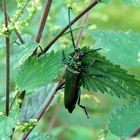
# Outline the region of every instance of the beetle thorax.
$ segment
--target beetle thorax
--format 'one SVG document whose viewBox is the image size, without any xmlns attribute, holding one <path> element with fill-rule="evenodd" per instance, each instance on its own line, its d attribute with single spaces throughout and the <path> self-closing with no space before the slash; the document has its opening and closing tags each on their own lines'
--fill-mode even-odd
<svg viewBox="0 0 140 140">
<path fill-rule="evenodd" d="M 75 52 L 74 57 L 75 61 L 77 61 L 77 62 L 82 60 L 82 59 L 84 56 L 84 52 L 82 51 L 78 51 L 80 52 Z"/>
<path fill-rule="evenodd" d="M 81 70 L 82 64 L 81 66 L 82 62 L 81 63 L 83 56 L 84 58 L 84 54 L 83 51 L 78 51 L 80 52 L 76 51 L 73 56 L 74 57 L 70 57 L 70 61 L 69 66 L 73 68 L 75 70 L 79 71 L 80 68 Z"/>
</svg>

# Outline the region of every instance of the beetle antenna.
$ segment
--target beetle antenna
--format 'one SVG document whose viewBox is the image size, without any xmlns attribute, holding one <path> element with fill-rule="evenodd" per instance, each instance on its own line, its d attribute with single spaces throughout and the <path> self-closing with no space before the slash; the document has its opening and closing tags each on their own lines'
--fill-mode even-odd
<svg viewBox="0 0 140 140">
<path fill-rule="evenodd" d="M 69 7 L 68 10 L 68 16 L 69 22 L 70 28 L 69 26 L 70 30 L 70 33 L 72 41 L 73 47 L 74 45 L 74 49 L 76 52 L 76 45 L 75 44 L 73 35 L 72 30 L 70 17 L 70 10 L 73 8 Z"/>
</svg>

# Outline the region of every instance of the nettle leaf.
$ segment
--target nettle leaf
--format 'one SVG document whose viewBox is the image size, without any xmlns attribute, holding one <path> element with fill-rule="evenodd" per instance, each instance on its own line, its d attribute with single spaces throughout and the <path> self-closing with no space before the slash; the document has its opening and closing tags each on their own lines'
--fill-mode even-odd
<svg viewBox="0 0 140 140">
<path fill-rule="evenodd" d="M 11 138 L 10 137 L 12 133 L 12 130 L 15 126 L 18 118 L 19 112 L 18 110 L 13 110 L 9 115 L 8 117 L 3 115 L 0 115 L 0 139 L 3 140 L 10 140 Z"/>
<path fill-rule="evenodd" d="M 16 81 L 18 86 L 21 90 L 26 90 L 28 92 L 40 87 L 44 86 L 48 84 L 56 78 L 60 72 L 60 68 L 62 67 L 62 53 L 59 51 L 55 53 L 53 52 L 50 53 L 38 58 L 39 57 L 32 57 L 27 60 L 19 69 L 17 75 Z"/>
<path fill-rule="evenodd" d="M 113 112 L 109 120 L 108 127 L 108 128 L 110 131 L 112 133 L 120 137 L 127 137 L 131 135 L 136 129 L 140 127 L 140 102 L 133 102 L 132 104 L 131 102 L 129 106 L 125 106 L 121 108 L 117 109 L 114 113 Z"/>
<path fill-rule="evenodd" d="M 89 65 L 91 62 L 91 64 L 89 67 L 85 68 L 85 74 L 82 76 L 81 81 L 84 88 L 88 90 L 92 90 L 96 92 L 98 91 L 102 93 L 109 93 L 118 97 L 126 97 L 124 98 L 131 96 L 136 97 L 140 97 L 140 81 L 134 78 L 136 77 L 133 75 L 128 74 L 126 70 L 122 69 L 119 65 L 115 65 L 113 64 L 108 60 L 104 57 L 100 55 L 97 51 L 95 51 L 90 53 L 84 58 L 82 63 L 85 65 Z M 87 51 L 92 51 L 92 49 L 91 49 Z M 85 49 L 84 47 L 83 49 Z"/>
<path fill-rule="evenodd" d="M 21 121 L 26 122 L 24 121 L 28 122 L 30 119 L 34 119 L 37 118 L 38 115 L 44 106 L 44 105 L 49 99 L 49 98 L 53 92 L 56 87 L 56 84 L 52 84 L 45 86 L 38 89 L 33 92 L 31 96 L 27 97 L 29 96 L 26 96 L 27 103 L 21 108 L 20 119 Z"/>
<path fill-rule="evenodd" d="M 102 48 L 103 53 L 105 53 L 105 56 L 112 62 L 117 64 L 121 64 L 125 66 L 132 66 L 139 67 L 140 65 L 140 33 L 136 33 L 131 31 L 125 32 L 116 32 L 98 31 L 89 31 L 90 35 L 95 37 L 94 38 L 96 39 L 96 43 L 94 47 L 95 48 Z"/>
<path fill-rule="evenodd" d="M 17 55 L 15 57 L 15 64 L 14 68 L 16 68 L 23 64 L 29 57 L 30 55 L 31 57 L 31 55 L 37 46 L 37 43 L 33 40 L 28 41 L 27 43 L 25 43 L 19 47 L 17 49 L 17 54 L 16 52 Z"/>
</svg>

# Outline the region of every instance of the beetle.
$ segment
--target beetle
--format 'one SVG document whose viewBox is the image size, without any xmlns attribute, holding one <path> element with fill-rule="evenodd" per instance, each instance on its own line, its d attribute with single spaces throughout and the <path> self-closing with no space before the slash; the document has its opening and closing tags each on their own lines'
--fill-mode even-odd
<svg viewBox="0 0 140 140">
<path fill-rule="evenodd" d="M 100 50 L 100 48 L 98 49 L 87 52 L 86 52 L 81 49 L 76 48 L 72 31 L 71 24 L 70 26 L 70 33 L 74 50 L 73 52 L 69 54 L 68 58 L 66 58 L 64 51 L 62 51 L 63 57 L 63 63 L 66 64 L 65 77 L 65 81 L 61 86 L 65 85 L 64 90 L 64 104 L 66 109 L 68 109 L 69 113 L 72 113 L 75 107 L 76 103 L 85 111 L 87 118 L 89 118 L 89 116 L 85 107 L 86 106 L 81 105 L 80 102 L 80 98 L 81 92 L 80 88 L 81 84 L 81 76 L 86 75 L 85 70 L 86 69 L 92 65 L 96 60 L 94 60 L 89 64 L 85 66 L 82 62 L 82 61 L 86 55 L 92 52 Z M 71 9 L 70 7 L 68 11 L 69 22 L 70 24 L 70 9 Z M 96 76 L 100 76 L 102 75 L 98 75 Z"/>
</svg>

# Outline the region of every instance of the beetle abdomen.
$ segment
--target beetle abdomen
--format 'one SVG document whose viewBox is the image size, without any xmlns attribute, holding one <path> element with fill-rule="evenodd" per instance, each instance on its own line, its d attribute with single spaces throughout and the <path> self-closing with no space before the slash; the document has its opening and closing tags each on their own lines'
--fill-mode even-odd
<svg viewBox="0 0 140 140">
<path fill-rule="evenodd" d="M 68 67 L 66 68 L 65 79 L 65 85 L 64 98 L 64 102 L 65 106 L 68 110 L 71 114 L 72 112 L 75 107 L 76 101 L 77 103 L 79 89 L 80 87 L 80 72 L 74 70 Z"/>
</svg>

